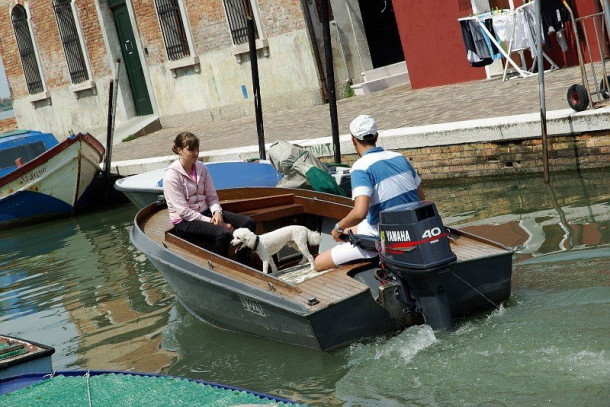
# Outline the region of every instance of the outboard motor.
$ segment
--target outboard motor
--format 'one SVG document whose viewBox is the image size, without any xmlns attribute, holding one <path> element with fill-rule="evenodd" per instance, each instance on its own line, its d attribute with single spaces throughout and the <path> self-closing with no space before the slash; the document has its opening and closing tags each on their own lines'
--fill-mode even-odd
<svg viewBox="0 0 610 407">
<path fill-rule="evenodd" d="M 446 292 L 443 283 L 445 276 L 450 270 L 451 265 L 456 262 L 456 255 L 451 251 L 446 230 L 434 203 L 430 201 L 421 201 L 405 204 L 380 212 L 380 260 L 386 269 L 402 282 L 403 290 L 401 297 L 404 302 L 408 302 L 412 294 L 424 317 L 425 322 L 434 329 L 444 329 L 449 330 L 453 328 L 453 322 Z"/>
</svg>

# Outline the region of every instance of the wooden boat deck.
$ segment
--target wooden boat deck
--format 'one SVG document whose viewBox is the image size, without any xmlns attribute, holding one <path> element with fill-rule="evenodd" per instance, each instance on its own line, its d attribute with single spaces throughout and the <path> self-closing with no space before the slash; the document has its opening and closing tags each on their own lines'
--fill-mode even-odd
<svg viewBox="0 0 610 407">
<path fill-rule="evenodd" d="M 193 262 L 245 284 L 265 290 L 270 290 L 287 299 L 306 305 L 313 311 L 347 299 L 355 295 L 369 290 L 368 286 L 352 278 L 349 274 L 357 269 L 370 267 L 370 261 L 346 265 L 319 274 L 295 284 L 287 283 L 271 275 L 267 275 L 229 259 L 217 255 L 167 233 L 172 227 L 166 210 L 161 210 L 148 217 L 143 217 L 139 222 L 141 230 L 156 243 Z M 251 216 L 257 224 L 257 232 L 261 234 L 263 222 L 310 212 L 320 216 L 326 216 L 337 219 L 344 215 L 345 210 L 349 210 L 349 206 L 317 200 L 292 194 L 265 196 L 246 199 L 226 200 L 222 202 L 223 208 Z M 506 249 L 480 238 L 452 229 L 450 241 L 451 247 L 459 262 L 467 261 L 506 253 Z M 313 296 L 319 303 L 312 305 L 307 303 Z"/>
</svg>

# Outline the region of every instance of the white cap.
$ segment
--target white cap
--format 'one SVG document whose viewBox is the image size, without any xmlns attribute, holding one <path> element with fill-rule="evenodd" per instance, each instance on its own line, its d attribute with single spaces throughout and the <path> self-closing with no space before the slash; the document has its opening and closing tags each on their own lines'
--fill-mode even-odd
<svg viewBox="0 0 610 407">
<path fill-rule="evenodd" d="M 350 131 L 353 137 L 359 140 L 370 139 L 377 135 L 377 125 L 375 121 L 371 116 L 367 115 L 360 115 L 353 120 L 350 125 Z"/>
</svg>

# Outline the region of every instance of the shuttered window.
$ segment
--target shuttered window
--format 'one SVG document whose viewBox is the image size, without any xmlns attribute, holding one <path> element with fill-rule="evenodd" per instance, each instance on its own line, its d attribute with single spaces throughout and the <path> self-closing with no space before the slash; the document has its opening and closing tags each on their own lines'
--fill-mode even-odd
<svg viewBox="0 0 610 407">
<path fill-rule="evenodd" d="M 73 84 L 81 83 L 89 79 L 87 68 L 81 45 L 81 40 L 77 28 L 71 4 L 72 0 L 53 0 L 53 4 L 59 32 L 61 38 L 71 80 Z"/>
<path fill-rule="evenodd" d="M 169 60 L 177 60 L 189 56 L 190 52 L 186 33 L 178 0 L 155 0 L 155 2 L 163 38 Z"/>
<path fill-rule="evenodd" d="M 30 32 L 27 13 L 24 7 L 20 5 L 16 5 L 11 12 L 11 19 L 22 64 L 29 94 L 36 94 L 44 91 L 44 89 L 35 50 Z"/>
<path fill-rule="evenodd" d="M 244 4 L 244 0 L 223 0 L 231 34 L 234 45 L 239 45 L 248 42 L 248 36 L 246 12 Z M 254 27 L 255 29 L 255 38 L 259 38 L 258 30 L 255 23 Z M 250 5 L 252 8 L 252 4 L 250 1 Z"/>
</svg>

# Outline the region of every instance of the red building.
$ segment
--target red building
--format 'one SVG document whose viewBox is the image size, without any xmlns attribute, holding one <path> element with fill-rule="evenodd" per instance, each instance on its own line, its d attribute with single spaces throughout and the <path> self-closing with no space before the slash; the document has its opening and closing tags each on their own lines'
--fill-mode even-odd
<svg viewBox="0 0 610 407">
<path fill-rule="evenodd" d="M 466 57 L 466 51 L 458 19 L 473 14 L 473 7 L 483 2 L 472 0 L 392 0 L 400 37 L 411 83 L 412 89 L 486 79 L 488 75 L 484 67 L 471 67 Z M 549 34 L 550 50 L 546 53 L 560 68 L 577 65 L 578 61 L 574 31 L 571 23 L 566 23 L 566 35 L 568 50 L 564 54 L 556 41 L 555 34 Z M 585 17 L 602 11 L 598 0 L 572 0 L 577 17 Z M 593 59 L 599 61 L 600 57 L 593 27 L 592 18 L 585 18 L 584 23 Z M 491 9 L 510 9 L 510 2 L 516 8 L 522 5 L 525 0 L 489 0 Z M 585 41 L 580 40 L 587 62 L 589 59 Z M 526 61 L 531 64 L 529 52 L 525 52 Z M 502 64 L 506 63 L 506 59 L 502 58 Z M 513 55 L 513 59 L 519 59 Z M 547 62 L 546 68 L 550 67 Z"/>
</svg>

